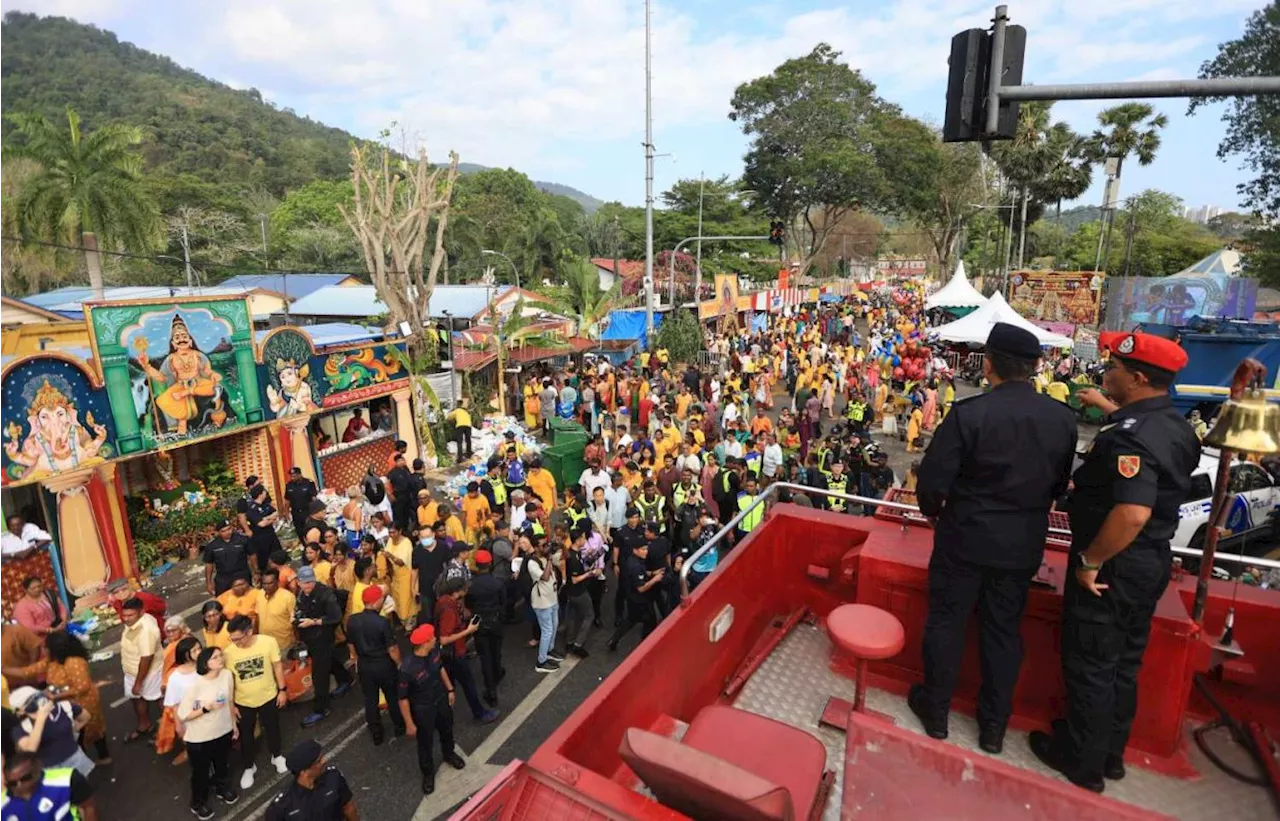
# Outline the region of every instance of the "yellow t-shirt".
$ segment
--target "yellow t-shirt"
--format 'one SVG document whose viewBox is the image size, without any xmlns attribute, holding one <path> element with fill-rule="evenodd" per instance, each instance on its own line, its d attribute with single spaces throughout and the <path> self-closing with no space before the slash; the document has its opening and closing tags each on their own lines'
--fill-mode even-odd
<svg viewBox="0 0 1280 821">
<path fill-rule="evenodd" d="M 226 668 L 232 672 L 234 683 L 234 703 L 240 706 L 252 708 L 260 707 L 277 696 L 279 691 L 272 666 L 281 660 L 279 646 L 274 638 L 264 635 L 256 635 L 248 648 L 242 648 L 231 642 L 223 651 Z"/>
<path fill-rule="evenodd" d="M 456 427 L 472 427 L 472 419 L 470 413 L 464 408 L 459 407 L 451 412 L 450 416 L 454 422 Z"/>
<path fill-rule="evenodd" d="M 462 512 L 466 528 L 474 533 L 488 520 L 490 513 L 489 503 L 486 497 L 478 493 L 475 499 L 469 493 L 462 498 Z"/>
<path fill-rule="evenodd" d="M 318 560 L 311 566 L 316 576 L 317 581 L 328 586 L 332 586 L 332 562 L 325 560 Z"/>
<path fill-rule="evenodd" d="M 259 610 L 259 633 L 274 639 L 280 649 L 289 648 L 294 642 L 294 629 L 292 623 L 296 601 L 295 595 L 287 589 L 280 588 L 271 596 L 265 596 Z"/>
<path fill-rule="evenodd" d="M 1071 391 L 1065 382 L 1054 381 L 1048 384 L 1045 388 L 1045 393 L 1055 400 L 1063 403 L 1067 403 Z"/>
<path fill-rule="evenodd" d="M 161 653 L 161 631 L 154 617 L 149 614 L 143 613 L 135 624 L 124 629 L 121 639 L 121 660 L 124 673 L 136 677 L 141 659 L 148 656 L 155 656 Z M 161 668 L 160 659 L 153 659 L 148 675 L 153 674 Z"/>
<path fill-rule="evenodd" d="M 549 470 L 542 468 L 529 471 L 526 478 L 526 484 L 541 501 L 544 507 L 549 511 L 555 508 L 557 487 L 554 477 Z"/>
<path fill-rule="evenodd" d="M 648 367 L 650 358 L 649 352 L 645 351 L 640 353 L 640 364 L 642 368 Z"/>
<path fill-rule="evenodd" d="M 439 518 L 439 503 L 433 500 L 427 504 L 417 506 L 417 519 L 419 526 L 431 527 Z"/>
<path fill-rule="evenodd" d="M 684 421 L 686 417 L 688 409 L 692 402 L 693 398 L 692 394 L 677 394 L 675 402 L 675 412 L 677 419 Z"/>
<path fill-rule="evenodd" d="M 203 643 L 206 648 L 211 647 L 216 647 L 220 649 L 225 649 L 230 643 L 229 636 L 226 623 L 224 622 L 220 629 L 216 634 L 212 634 L 206 629 L 202 629 L 202 635 Z"/>
<path fill-rule="evenodd" d="M 252 588 L 243 596 L 238 596 L 231 590 L 227 590 L 216 598 L 223 607 L 223 614 L 228 621 L 238 615 L 247 615 L 254 618 L 256 623 L 259 616 L 264 598 L 264 594 L 261 589 Z"/>
<path fill-rule="evenodd" d="M 445 532 L 448 537 L 457 541 L 465 541 L 465 531 L 462 523 L 458 516 L 452 514 L 446 522 Z"/>
</svg>

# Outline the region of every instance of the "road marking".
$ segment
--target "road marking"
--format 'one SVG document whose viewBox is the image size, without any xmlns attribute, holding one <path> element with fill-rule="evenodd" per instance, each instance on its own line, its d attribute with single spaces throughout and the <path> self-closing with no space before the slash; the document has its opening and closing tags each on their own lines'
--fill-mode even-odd
<svg viewBox="0 0 1280 821">
<path fill-rule="evenodd" d="M 436 791 L 423 799 L 413 816 L 413 821 L 432 821 L 477 791 L 501 771 L 502 767 L 489 765 L 488 761 L 546 700 L 579 663 L 577 658 L 568 658 L 557 673 L 546 675 L 499 725 L 482 742 L 470 756 L 462 755 L 469 767 L 460 771 L 444 765 L 438 770 L 436 778 Z"/>
</svg>

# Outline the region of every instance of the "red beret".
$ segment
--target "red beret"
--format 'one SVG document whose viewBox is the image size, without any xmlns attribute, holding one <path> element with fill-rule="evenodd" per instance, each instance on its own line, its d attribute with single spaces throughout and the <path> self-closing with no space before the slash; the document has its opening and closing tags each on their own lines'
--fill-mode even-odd
<svg viewBox="0 0 1280 821">
<path fill-rule="evenodd" d="M 492 564 L 492 555 L 490 551 L 481 549 L 474 554 L 474 559 L 477 565 L 488 564 Z"/>
<path fill-rule="evenodd" d="M 1188 363 L 1188 354 L 1177 342 L 1153 334 L 1122 332 L 1104 332 L 1099 335 L 1099 348 L 1110 350 L 1114 356 L 1130 361 L 1141 363 L 1173 373 L 1181 370 Z"/>
<path fill-rule="evenodd" d="M 376 585 L 365 588 L 362 594 L 362 600 L 365 605 L 374 605 L 381 599 L 383 594 L 381 588 Z"/>
<path fill-rule="evenodd" d="M 410 641 L 414 646 L 425 644 L 431 641 L 435 638 L 435 630 L 432 624 L 423 624 L 414 629 L 410 637 Z"/>
</svg>

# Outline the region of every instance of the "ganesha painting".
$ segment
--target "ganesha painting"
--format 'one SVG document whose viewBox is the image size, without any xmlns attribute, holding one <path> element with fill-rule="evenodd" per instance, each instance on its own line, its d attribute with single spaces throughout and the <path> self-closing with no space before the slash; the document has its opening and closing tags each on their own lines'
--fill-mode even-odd
<svg viewBox="0 0 1280 821">
<path fill-rule="evenodd" d="M 96 419 L 92 409 L 86 409 L 82 415 L 76 404 L 77 392 L 66 377 L 56 371 L 32 375 L 21 387 L 21 404 L 16 406 L 25 408 L 26 424 L 22 425 L 10 418 L 6 422 L 4 452 L 7 458 L 7 479 L 35 480 L 56 473 L 99 463 L 113 453 L 108 443 L 109 433 L 105 423 Z M 6 379 L 6 394 L 10 389 L 12 380 Z"/>
</svg>

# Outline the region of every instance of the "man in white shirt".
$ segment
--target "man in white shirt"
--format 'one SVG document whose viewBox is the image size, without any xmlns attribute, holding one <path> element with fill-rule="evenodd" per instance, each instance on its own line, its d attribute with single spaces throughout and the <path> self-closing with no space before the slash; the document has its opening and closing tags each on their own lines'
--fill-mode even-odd
<svg viewBox="0 0 1280 821">
<path fill-rule="evenodd" d="M 739 413 L 737 403 L 733 401 L 727 401 L 724 408 L 722 419 L 722 425 L 727 428 L 732 422 L 736 422 L 739 417 Z"/>
<path fill-rule="evenodd" d="M 726 457 L 743 458 L 745 451 L 742 443 L 737 440 L 730 432 L 726 432 L 726 437 L 724 441 L 724 453 Z"/>
<path fill-rule="evenodd" d="M 761 472 L 767 480 L 772 481 L 776 478 L 783 461 L 783 455 L 782 450 L 774 434 L 766 433 L 765 438 L 766 445 L 763 452 L 762 459 Z"/>
<path fill-rule="evenodd" d="M 610 478 L 608 473 L 602 469 L 598 459 L 593 459 L 589 466 L 581 475 L 579 483 L 583 490 L 584 498 L 590 499 L 594 488 L 599 487 L 607 490 L 610 485 Z"/>
<path fill-rule="evenodd" d="M 525 508 L 526 500 L 526 496 L 523 490 L 514 490 L 511 496 L 510 512 L 510 528 L 512 533 L 519 533 L 527 518 L 527 514 Z"/>
<path fill-rule="evenodd" d="M 51 542 L 51 535 L 33 523 L 27 522 L 18 514 L 12 514 L 6 520 L 7 528 L 0 539 L 0 549 L 5 559 L 15 559 L 24 557 L 36 549 L 43 547 Z"/>
<path fill-rule="evenodd" d="M 611 486 L 605 489 L 605 496 L 609 511 L 608 521 L 610 534 L 626 525 L 626 510 L 630 504 L 630 498 L 629 491 L 623 483 L 623 478 L 619 472 L 612 476 Z"/>
</svg>

